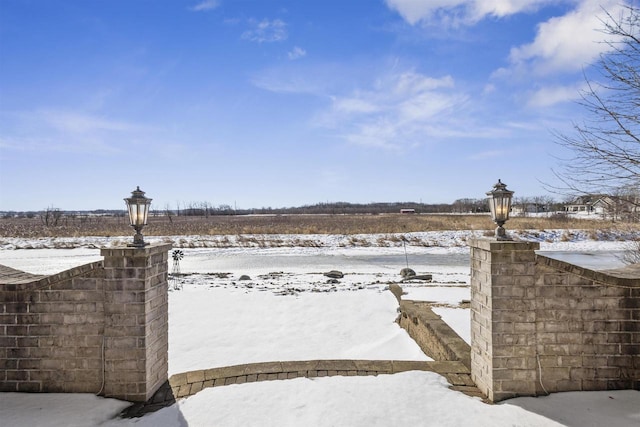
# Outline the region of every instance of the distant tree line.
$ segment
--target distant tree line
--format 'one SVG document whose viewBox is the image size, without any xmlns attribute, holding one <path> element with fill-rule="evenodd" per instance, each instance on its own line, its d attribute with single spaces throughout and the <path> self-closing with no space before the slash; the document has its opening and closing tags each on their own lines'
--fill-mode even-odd
<svg viewBox="0 0 640 427">
<path fill-rule="evenodd" d="M 167 205 L 164 209 L 158 210 L 153 207 L 151 215 L 180 216 L 203 216 L 228 215 L 255 215 L 264 214 L 268 215 L 295 214 L 325 214 L 329 215 L 342 214 L 370 214 L 399 213 L 401 209 L 413 209 L 417 213 L 448 213 L 452 212 L 451 204 L 429 204 L 413 202 L 379 202 L 365 203 L 334 202 L 320 203 L 295 207 L 286 207 L 274 208 L 270 207 L 239 209 L 226 204 L 216 206 L 207 202 L 195 202 L 189 203 L 177 204 L 175 209 Z"/>
<path fill-rule="evenodd" d="M 164 216 L 172 220 L 173 217 L 203 217 L 227 215 L 250 215 L 269 214 L 273 215 L 292 214 L 324 214 L 328 215 L 345 214 L 381 214 L 398 213 L 402 210 L 412 210 L 418 214 L 450 214 L 488 213 L 488 205 L 486 199 L 462 198 L 450 203 L 435 204 L 412 202 L 374 202 L 368 203 L 326 202 L 295 207 L 236 208 L 228 204 L 215 205 L 209 202 L 178 202 L 173 206 L 166 204 L 162 209 L 155 205 L 151 205 L 149 217 L 157 217 Z M 90 221 L 102 217 L 126 217 L 126 210 L 106 210 L 102 209 L 89 211 L 66 211 L 53 207 L 49 207 L 41 211 L 33 211 L 21 212 L 12 211 L 0 212 L 0 216 L 5 217 L 40 218 L 44 225 L 49 226 L 61 225 L 62 221 L 72 219 L 78 221 Z M 562 210 L 562 204 L 554 201 L 549 197 L 534 197 L 530 198 L 518 198 L 513 201 L 514 206 L 523 205 L 530 206 L 535 204 L 535 212 L 548 212 L 554 210 Z M 526 212 L 532 212 L 531 208 L 522 208 Z"/>
<path fill-rule="evenodd" d="M 167 204 L 162 208 L 151 204 L 149 217 L 166 217 L 171 221 L 176 217 L 200 217 L 242 215 L 265 215 L 306 214 L 310 215 L 385 214 L 407 212 L 419 214 L 469 214 L 488 213 L 488 204 L 486 199 L 462 198 L 450 203 L 435 204 L 412 202 L 374 202 L 368 203 L 326 202 L 295 207 L 236 208 L 228 204 L 215 205 L 209 202 L 178 202 L 173 206 Z M 9 218 L 38 218 L 46 227 L 99 221 L 105 217 L 117 217 L 127 222 L 127 214 L 125 209 L 117 210 L 65 211 L 55 207 L 48 207 L 40 211 L 0 211 L 0 217 Z M 512 202 L 512 215 L 519 216 L 546 213 L 551 214 L 565 211 L 565 206 L 574 203 L 576 197 L 567 197 L 560 202 L 549 196 L 533 196 L 531 197 L 515 197 Z M 640 193 L 636 191 L 622 198 L 620 194 L 608 195 L 606 199 L 617 200 L 640 200 Z M 637 217 L 638 211 L 633 210 Z M 623 218 L 619 215 L 614 217 Z"/>
</svg>

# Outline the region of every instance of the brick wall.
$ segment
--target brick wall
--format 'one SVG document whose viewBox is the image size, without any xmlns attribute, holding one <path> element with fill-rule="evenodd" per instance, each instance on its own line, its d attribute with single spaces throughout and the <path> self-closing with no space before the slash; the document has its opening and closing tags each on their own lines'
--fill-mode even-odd
<svg viewBox="0 0 640 427">
<path fill-rule="evenodd" d="M 640 272 L 631 269 L 606 273 L 593 271 L 535 254 L 539 244 L 528 242 L 507 242 L 490 239 L 477 239 L 471 243 L 471 350 L 472 377 L 478 386 L 491 400 L 496 401 L 519 395 L 535 395 L 561 391 L 639 388 L 640 380 Z"/>
<path fill-rule="evenodd" d="M 104 262 L 98 262 L 68 270 L 56 275 L 15 283 L 0 284 L 0 391 L 59 392 L 89 392 L 134 401 L 145 401 L 167 378 L 167 277 L 169 245 L 157 245 L 141 249 L 125 248 L 103 250 Z"/>
<path fill-rule="evenodd" d="M 98 262 L 79 267 L 30 283 L 0 285 L 0 391 L 98 392 L 101 382 L 101 354 L 104 319 L 101 277 L 103 273 L 102 264 Z"/>
<path fill-rule="evenodd" d="M 634 277 L 622 271 L 607 274 L 596 272 L 542 256 L 537 256 L 536 299 L 536 319 L 537 351 L 542 374 L 540 380 L 548 392 L 575 390 L 640 389 L 640 273 Z"/>
</svg>

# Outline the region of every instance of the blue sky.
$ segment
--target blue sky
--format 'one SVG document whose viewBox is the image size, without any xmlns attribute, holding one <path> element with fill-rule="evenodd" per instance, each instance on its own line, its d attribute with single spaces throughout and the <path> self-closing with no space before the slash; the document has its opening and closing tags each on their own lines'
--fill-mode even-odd
<svg viewBox="0 0 640 427">
<path fill-rule="evenodd" d="M 616 17 L 621 7 L 621 0 L 577 1 L 529 0 L 369 0 L 365 1 L 135 0 L 0 0 L 0 210 L 124 208 L 123 198 L 139 185 L 159 208 L 203 201 L 246 208 L 297 206 L 322 202 L 422 201 L 428 203 L 449 203 L 459 198 L 481 198 L 500 177 L 518 197 L 547 194 L 539 181 L 553 183 L 554 156 L 566 156 L 554 142 L 552 131 L 569 132 L 572 122 L 584 120 L 584 111 L 575 103 L 594 62 L 606 49 L 600 23 L 603 7 Z"/>
</svg>

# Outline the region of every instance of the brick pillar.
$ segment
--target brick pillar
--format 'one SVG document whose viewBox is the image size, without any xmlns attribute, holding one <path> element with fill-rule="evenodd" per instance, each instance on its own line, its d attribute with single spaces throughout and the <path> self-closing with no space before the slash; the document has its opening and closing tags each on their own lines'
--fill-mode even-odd
<svg viewBox="0 0 640 427">
<path fill-rule="evenodd" d="M 500 241 L 482 238 L 470 241 L 471 251 L 471 376 L 478 387 L 493 402 L 520 395 L 535 395 L 537 386 L 535 287 L 535 250 L 539 249 L 539 243 L 529 242 Z"/>
<path fill-rule="evenodd" d="M 103 396 L 138 402 L 146 401 L 167 380 L 168 372 L 168 252 L 171 248 L 171 244 L 161 244 L 138 248 L 125 247 L 102 249 L 100 254 L 104 257 L 105 289 L 104 379 Z"/>
</svg>

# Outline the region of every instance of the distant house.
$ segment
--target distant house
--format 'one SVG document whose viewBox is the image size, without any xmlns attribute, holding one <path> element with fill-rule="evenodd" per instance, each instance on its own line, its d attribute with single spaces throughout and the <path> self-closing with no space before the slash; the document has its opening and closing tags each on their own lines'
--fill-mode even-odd
<svg viewBox="0 0 640 427">
<path fill-rule="evenodd" d="M 614 197 L 602 194 L 595 194 L 591 195 L 586 195 L 578 197 L 570 203 L 566 204 L 564 207 L 565 212 L 569 213 L 585 215 L 591 215 L 598 216 L 604 219 L 612 219 L 614 220 L 627 217 L 633 218 L 637 218 L 638 214 L 640 210 L 637 198 L 632 196 L 620 197 Z"/>
<path fill-rule="evenodd" d="M 591 195 L 586 195 L 580 196 L 564 206 L 565 212 L 572 213 L 592 214 L 603 213 L 607 203 L 605 200 L 608 196 L 600 194 L 595 194 Z"/>
<path fill-rule="evenodd" d="M 403 214 L 414 214 L 416 213 L 415 209 L 400 209 L 400 213 Z"/>
</svg>

